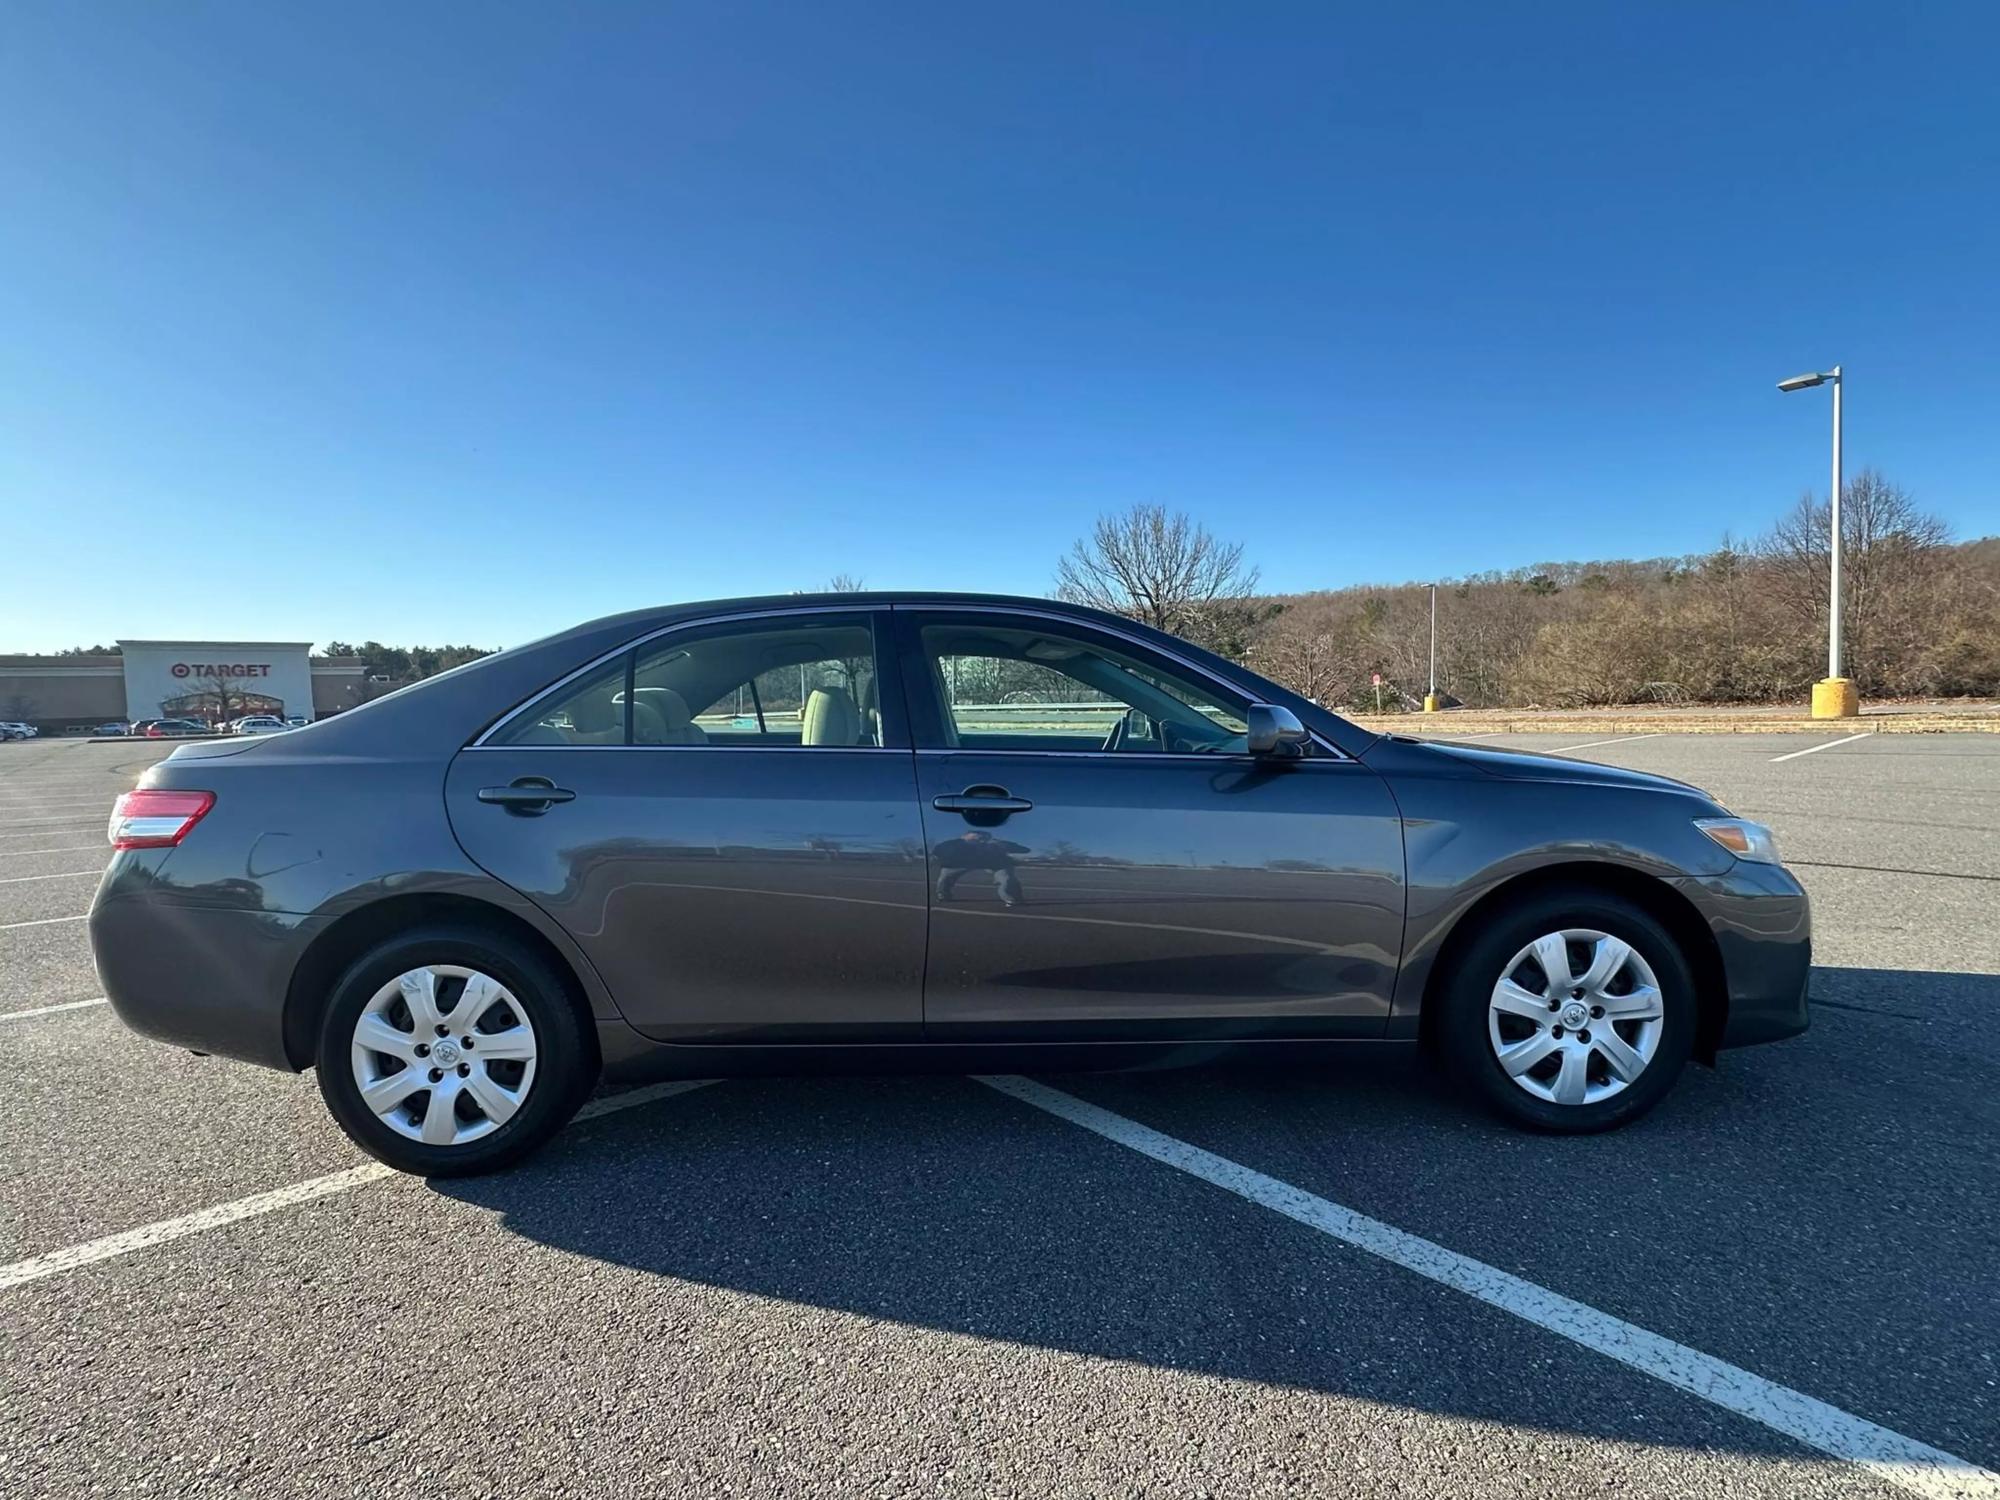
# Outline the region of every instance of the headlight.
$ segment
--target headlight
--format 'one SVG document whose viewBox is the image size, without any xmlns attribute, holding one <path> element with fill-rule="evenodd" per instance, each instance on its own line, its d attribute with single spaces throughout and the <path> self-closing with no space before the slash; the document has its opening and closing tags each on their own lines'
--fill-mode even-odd
<svg viewBox="0 0 2000 1500">
<path fill-rule="evenodd" d="M 1776 864 L 1781 862 L 1773 834 L 1769 828 L 1752 821 L 1734 818 L 1695 819 L 1697 827 L 1711 839 L 1741 860 Z"/>
</svg>

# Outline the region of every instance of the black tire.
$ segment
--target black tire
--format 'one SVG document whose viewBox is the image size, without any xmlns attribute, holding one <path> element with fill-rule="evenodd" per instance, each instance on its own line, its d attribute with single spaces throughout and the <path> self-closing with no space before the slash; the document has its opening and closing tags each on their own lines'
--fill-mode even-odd
<svg viewBox="0 0 2000 1500">
<path fill-rule="evenodd" d="M 1618 1128 L 1646 1114 L 1670 1091 L 1691 1054 L 1698 1011 L 1693 971 L 1670 933 L 1644 909 L 1616 895 L 1583 887 L 1547 890 L 1511 903 L 1491 916 L 1457 953 L 1438 993 L 1439 1013 L 1432 1019 L 1439 1056 L 1453 1075 L 1472 1088 L 1492 1111 L 1513 1123 L 1553 1133 L 1592 1133 Z M 1611 1096 L 1580 1104 L 1562 1104 L 1536 1097 L 1511 1078 L 1500 1063 L 1489 1035 L 1488 1011 L 1495 987 L 1513 956 L 1541 936 L 1568 929 L 1589 929 L 1615 936 L 1632 946 L 1652 970 L 1661 993 L 1662 1023 L 1656 1050 L 1637 1077 Z"/>
<path fill-rule="evenodd" d="M 353 962 L 334 987 L 323 1016 L 318 1047 L 318 1084 L 327 1106 L 342 1130 L 366 1153 L 399 1171 L 433 1177 L 472 1175 L 508 1167 L 539 1149 L 571 1118 L 596 1081 L 597 1057 L 593 1042 L 563 980 L 541 955 L 503 936 L 473 928 L 437 925 L 414 929 L 380 943 Z M 533 1028 L 536 1042 L 535 1074 L 516 1113 L 477 1139 L 449 1145 L 432 1145 L 400 1135 L 363 1101 L 350 1059 L 355 1028 L 372 996 L 400 975 L 431 964 L 472 968 L 504 985 Z"/>
</svg>

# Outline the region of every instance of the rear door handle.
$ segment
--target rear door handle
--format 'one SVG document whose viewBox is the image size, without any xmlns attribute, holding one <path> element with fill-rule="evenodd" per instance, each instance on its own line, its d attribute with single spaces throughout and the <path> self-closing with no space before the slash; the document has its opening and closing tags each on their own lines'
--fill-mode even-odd
<svg viewBox="0 0 2000 1500">
<path fill-rule="evenodd" d="M 475 795 L 483 803 L 496 804 L 517 815 L 535 816 L 546 812 L 551 805 L 573 801 L 576 795 L 574 791 L 557 786 L 545 777 L 522 777 L 503 787 L 480 788 Z"/>
<path fill-rule="evenodd" d="M 996 814 L 1001 815 L 1032 810 L 1033 804 L 1030 800 L 1013 796 L 1003 787 L 988 785 L 976 785 L 967 788 L 962 794 L 947 794 L 934 797 L 932 804 L 936 810 L 964 814 Z"/>
</svg>

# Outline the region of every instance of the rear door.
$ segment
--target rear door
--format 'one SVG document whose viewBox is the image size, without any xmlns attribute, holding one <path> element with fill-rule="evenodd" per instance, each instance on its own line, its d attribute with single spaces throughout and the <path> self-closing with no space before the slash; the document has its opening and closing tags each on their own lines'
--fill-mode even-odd
<svg viewBox="0 0 2000 1500">
<path fill-rule="evenodd" d="M 1241 692 L 1134 640 L 1061 616 L 945 608 L 896 611 L 932 871 L 925 1035 L 942 1041 L 1381 1036 L 1385 1026 L 1401 945 L 1404 905 L 1402 833 L 1393 798 L 1372 770 L 1323 747 L 1311 758 L 1281 763 L 1247 754 Z"/>
<path fill-rule="evenodd" d="M 676 629 L 596 666 L 545 694 L 453 760 L 446 785 L 450 817 L 461 844 L 479 865 L 534 900 L 576 939 L 635 1028 L 676 1041 L 899 1040 L 921 1033 L 926 867 L 900 688 L 882 692 L 877 613 L 866 608 L 765 612 Z"/>
</svg>

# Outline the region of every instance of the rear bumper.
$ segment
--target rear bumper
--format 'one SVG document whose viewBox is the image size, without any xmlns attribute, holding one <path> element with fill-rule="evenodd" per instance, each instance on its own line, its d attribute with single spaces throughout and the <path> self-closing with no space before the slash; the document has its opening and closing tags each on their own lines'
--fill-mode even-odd
<svg viewBox="0 0 2000 1500">
<path fill-rule="evenodd" d="M 111 1006 L 125 1024 L 141 1034 L 184 1047 L 291 1071 L 284 1040 L 284 1005 L 297 956 L 319 925 L 319 919 L 277 913 L 201 907 L 147 894 L 100 897 L 87 922 L 97 970 Z"/>
<path fill-rule="evenodd" d="M 1679 884 L 1708 919 L 1723 965 L 1729 1008 L 1716 1045 L 1725 1049 L 1779 1040 L 1803 1033 L 1809 1026 L 1807 995 L 1811 965 L 1810 909 L 1806 892 L 1793 875 L 1781 866 L 1740 861 L 1723 875 L 1685 879 Z"/>
</svg>

